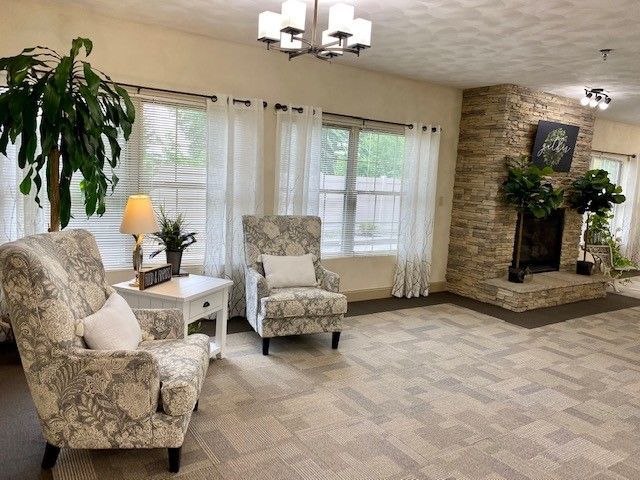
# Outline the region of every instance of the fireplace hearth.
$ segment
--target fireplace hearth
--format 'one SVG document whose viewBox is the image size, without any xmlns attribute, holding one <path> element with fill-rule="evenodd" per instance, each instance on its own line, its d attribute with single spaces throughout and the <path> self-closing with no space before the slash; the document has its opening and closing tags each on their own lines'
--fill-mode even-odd
<svg viewBox="0 0 640 480">
<path fill-rule="evenodd" d="M 533 273 L 537 273 L 553 271 L 559 271 L 560 265 L 565 212 L 563 208 L 554 211 L 551 215 L 545 218 L 539 219 L 529 214 L 524 214 L 523 233 L 520 264 L 521 268 L 527 268 Z M 513 264 L 515 264 L 515 244 L 514 247 Z M 520 225 L 516 225 L 516 231 Z"/>
</svg>

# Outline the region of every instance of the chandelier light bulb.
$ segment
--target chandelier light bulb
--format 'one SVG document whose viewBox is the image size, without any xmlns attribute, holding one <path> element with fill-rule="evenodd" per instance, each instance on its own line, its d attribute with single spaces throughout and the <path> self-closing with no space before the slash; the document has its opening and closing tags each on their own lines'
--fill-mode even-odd
<svg viewBox="0 0 640 480">
<path fill-rule="evenodd" d="M 594 96 L 596 97 L 592 97 L 589 102 L 589 106 L 592 108 L 595 108 L 598 104 L 599 103 L 598 96 Z"/>
<path fill-rule="evenodd" d="M 266 11 L 259 14 L 258 31 L 258 40 L 264 42 L 276 42 L 280 41 L 280 31 L 282 22 L 281 15 L 274 12 Z"/>
<path fill-rule="evenodd" d="M 296 50 L 302 48 L 302 42 L 294 38 L 293 39 L 291 34 L 282 32 L 280 35 L 280 47 L 285 50 Z"/>
<path fill-rule="evenodd" d="M 367 48 L 371 46 L 371 38 L 372 22 L 368 20 L 360 18 L 356 18 L 352 23 L 353 27 L 353 35 L 348 38 L 347 45 L 351 47 L 356 46 L 362 48 Z"/>
<path fill-rule="evenodd" d="M 306 3 L 298 0 L 288 0 L 282 3 L 282 16 L 281 31 L 288 33 L 301 33 L 305 31 L 306 9 Z"/>
<path fill-rule="evenodd" d="M 329 34 L 334 37 L 341 38 L 351 36 L 353 33 L 354 11 L 354 7 L 343 3 L 339 3 L 330 7 L 329 12 L 329 19 L 328 26 Z"/>
<path fill-rule="evenodd" d="M 322 46 L 332 48 L 336 48 L 340 46 L 339 40 L 329 35 L 329 30 L 324 30 L 322 33 Z M 328 51 L 330 50 L 325 50 L 320 53 L 322 53 L 332 57 L 343 54 L 343 52 L 338 50 Z"/>
</svg>

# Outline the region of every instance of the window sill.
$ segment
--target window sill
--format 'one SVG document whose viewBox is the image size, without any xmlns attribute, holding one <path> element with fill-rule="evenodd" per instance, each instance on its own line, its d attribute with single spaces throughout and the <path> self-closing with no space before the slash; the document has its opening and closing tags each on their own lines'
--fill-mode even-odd
<svg viewBox="0 0 640 480">
<path fill-rule="evenodd" d="M 378 258 L 389 257 L 394 258 L 397 256 L 397 252 L 386 252 L 366 254 L 352 255 L 328 255 L 322 254 L 322 260 L 333 260 L 356 259 Z"/>
</svg>

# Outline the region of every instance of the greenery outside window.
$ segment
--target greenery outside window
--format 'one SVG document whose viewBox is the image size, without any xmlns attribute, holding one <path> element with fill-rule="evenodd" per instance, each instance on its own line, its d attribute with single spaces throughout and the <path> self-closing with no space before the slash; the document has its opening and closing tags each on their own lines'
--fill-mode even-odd
<svg viewBox="0 0 640 480">
<path fill-rule="evenodd" d="M 401 178 L 404 155 L 404 129 L 380 123 L 365 123 L 335 119 L 330 117 L 324 120 L 322 142 L 320 199 L 320 215 L 323 221 L 322 250 L 323 256 L 347 256 L 393 254 L 397 251 L 400 210 Z"/>
</svg>

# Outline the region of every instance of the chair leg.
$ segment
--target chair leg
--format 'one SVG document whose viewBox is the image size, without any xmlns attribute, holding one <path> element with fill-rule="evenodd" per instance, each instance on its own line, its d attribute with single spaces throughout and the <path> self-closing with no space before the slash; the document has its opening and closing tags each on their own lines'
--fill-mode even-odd
<svg viewBox="0 0 640 480">
<path fill-rule="evenodd" d="M 57 461 L 58 456 L 60 452 L 60 447 L 57 447 L 47 442 L 45 446 L 45 450 L 41 466 L 43 470 L 48 470 L 54 467 Z"/>
<path fill-rule="evenodd" d="M 176 473 L 179 471 L 180 467 L 181 451 L 181 447 L 176 448 L 168 448 L 169 470 L 172 473 Z"/>
<path fill-rule="evenodd" d="M 193 412 L 198 411 L 199 401 L 200 400 L 197 400 L 194 406 L 193 411 L 195 411 Z"/>
<path fill-rule="evenodd" d="M 269 354 L 270 338 L 262 338 L 262 347 L 263 355 L 265 355 L 265 356 Z"/>
<path fill-rule="evenodd" d="M 338 349 L 338 346 L 341 333 L 342 332 L 338 331 L 332 333 L 332 349 Z"/>
</svg>

